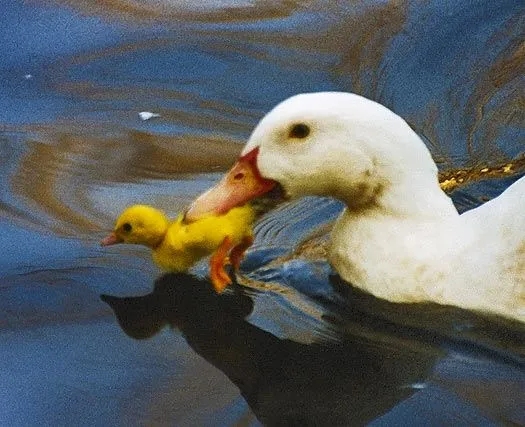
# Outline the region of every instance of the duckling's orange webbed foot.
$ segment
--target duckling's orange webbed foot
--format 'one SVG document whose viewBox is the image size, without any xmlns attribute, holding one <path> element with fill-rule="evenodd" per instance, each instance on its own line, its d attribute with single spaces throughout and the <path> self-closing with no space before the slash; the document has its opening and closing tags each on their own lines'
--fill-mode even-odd
<svg viewBox="0 0 525 427">
<path fill-rule="evenodd" d="M 240 264 L 244 256 L 247 249 L 253 244 L 254 240 L 253 236 L 245 236 L 240 243 L 231 250 L 230 255 L 230 261 L 233 267 L 236 272 L 239 270 Z"/>
<path fill-rule="evenodd" d="M 232 281 L 231 279 L 224 269 L 225 264 L 227 264 L 228 253 L 229 253 L 233 246 L 231 240 L 227 235 L 219 247 L 213 254 L 210 260 L 210 278 L 214 288 L 217 293 L 222 293 L 223 291 Z"/>
</svg>

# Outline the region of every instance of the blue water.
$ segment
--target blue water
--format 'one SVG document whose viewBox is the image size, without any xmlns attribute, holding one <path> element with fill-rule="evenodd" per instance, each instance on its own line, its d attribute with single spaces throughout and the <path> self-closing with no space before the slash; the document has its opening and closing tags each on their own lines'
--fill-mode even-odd
<svg viewBox="0 0 525 427">
<path fill-rule="evenodd" d="M 144 248 L 98 247 L 121 208 L 136 202 L 155 204 L 175 216 L 231 166 L 256 122 L 278 102 L 295 93 L 328 90 L 353 91 L 379 101 L 407 119 L 427 143 L 442 170 L 504 163 L 524 153 L 523 80 L 523 39 L 525 11 L 522 0 L 478 1 L 441 0 L 348 2 L 212 2 L 206 9 L 190 2 L 153 2 L 60 0 L 40 2 L 17 0 L 3 3 L 0 24 L 0 425 L 45 425 L 478 425 L 525 424 L 524 331 L 521 325 L 452 308 L 387 304 L 340 283 L 320 251 L 330 223 L 342 209 L 336 201 L 311 198 L 269 213 L 256 227 L 257 237 L 242 266 L 241 284 L 219 297 L 210 290 L 205 263 L 196 267 L 193 275 L 161 275 Z M 503 178 L 472 182 L 450 194 L 462 212 L 498 195 L 524 172 Z M 309 239 L 314 256 L 292 256 Z M 137 114 L 145 110 L 161 116 L 144 122 Z"/>
</svg>

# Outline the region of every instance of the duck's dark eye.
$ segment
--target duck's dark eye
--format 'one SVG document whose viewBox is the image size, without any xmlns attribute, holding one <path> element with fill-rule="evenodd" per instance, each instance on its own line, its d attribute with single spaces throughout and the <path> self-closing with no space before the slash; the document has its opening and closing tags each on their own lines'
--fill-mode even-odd
<svg viewBox="0 0 525 427">
<path fill-rule="evenodd" d="M 132 229 L 132 227 L 130 223 L 124 223 L 122 226 L 123 231 L 127 233 L 129 233 Z"/>
<path fill-rule="evenodd" d="M 301 123 L 292 126 L 289 133 L 289 137 L 292 138 L 297 138 L 302 139 L 307 137 L 310 133 L 310 129 L 308 125 Z"/>
</svg>

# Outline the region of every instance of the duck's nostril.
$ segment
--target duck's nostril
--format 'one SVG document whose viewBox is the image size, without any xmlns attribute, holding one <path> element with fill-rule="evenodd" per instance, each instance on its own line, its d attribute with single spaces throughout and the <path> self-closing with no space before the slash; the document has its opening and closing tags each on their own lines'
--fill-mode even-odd
<svg viewBox="0 0 525 427">
<path fill-rule="evenodd" d="M 235 173 L 234 178 L 235 180 L 239 180 L 243 178 L 244 178 L 244 173 L 240 172 L 236 174 Z"/>
</svg>

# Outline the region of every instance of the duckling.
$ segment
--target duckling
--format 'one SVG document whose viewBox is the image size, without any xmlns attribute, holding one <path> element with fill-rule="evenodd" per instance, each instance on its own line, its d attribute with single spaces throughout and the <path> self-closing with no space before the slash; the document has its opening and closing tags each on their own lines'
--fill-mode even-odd
<svg viewBox="0 0 525 427">
<path fill-rule="evenodd" d="M 152 249 L 152 256 L 155 263 L 164 270 L 172 272 L 185 272 L 203 257 L 212 254 L 210 261 L 210 278 L 217 293 L 221 293 L 232 281 L 224 269 L 225 264 L 231 263 L 235 271 L 237 271 L 247 248 L 253 243 L 252 224 L 255 218 L 255 212 L 251 205 L 246 205 L 232 209 L 224 215 L 209 215 L 188 224 L 184 222 L 184 214 L 180 214 L 174 222 L 170 222 L 163 212 L 150 206 L 144 205 L 135 205 L 126 209 L 120 216 L 117 221 L 113 232 L 100 242 L 103 247 L 119 243 L 138 244 L 146 246 Z"/>
</svg>

